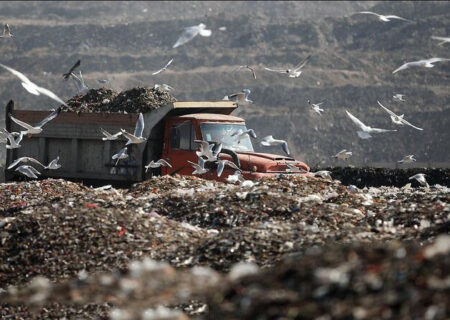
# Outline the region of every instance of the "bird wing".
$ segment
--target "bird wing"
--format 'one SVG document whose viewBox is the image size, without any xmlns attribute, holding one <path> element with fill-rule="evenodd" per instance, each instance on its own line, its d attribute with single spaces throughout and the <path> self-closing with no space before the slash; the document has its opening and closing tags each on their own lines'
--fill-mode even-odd
<svg viewBox="0 0 450 320">
<path fill-rule="evenodd" d="M 204 37 L 207 37 L 211 36 L 212 32 L 212 30 L 208 29 L 200 29 L 199 32 L 200 35 Z"/>
<path fill-rule="evenodd" d="M 10 169 L 14 167 L 19 163 L 27 158 L 28 157 L 22 157 L 17 159 L 6 169 Z"/>
<path fill-rule="evenodd" d="M 368 129 L 368 127 L 357 118 L 351 114 L 351 113 L 346 110 L 347 115 L 349 116 L 354 123 L 364 131 Z"/>
<path fill-rule="evenodd" d="M 423 129 L 415 126 L 410 123 L 406 120 L 402 118 L 400 118 L 400 121 L 405 124 L 414 128 L 418 130 L 423 131 Z"/>
<path fill-rule="evenodd" d="M 195 163 L 188 160 L 187 162 L 190 163 L 193 168 L 197 170 L 197 169 L 201 169 L 200 165 Z M 200 157 L 199 159 L 201 159 Z"/>
<path fill-rule="evenodd" d="M 398 117 L 396 114 L 387 108 L 385 107 L 377 100 L 378 104 L 386 111 L 392 116 Z"/>
<path fill-rule="evenodd" d="M 194 38 L 199 32 L 199 28 L 196 26 L 192 26 L 194 27 L 189 27 L 185 28 L 185 29 L 176 42 L 173 46 L 173 48 L 179 47 L 180 46 L 188 42 Z"/>
<path fill-rule="evenodd" d="M 209 146 L 209 143 L 207 141 L 199 140 L 194 140 L 194 142 L 199 143 L 200 143 L 200 147 L 201 149 L 199 150 L 203 151 L 208 150 Z"/>
<path fill-rule="evenodd" d="M 446 58 L 433 58 L 426 60 L 430 63 L 433 63 L 443 61 L 450 61 L 450 59 Z"/>
<path fill-rule="evenodd" d="M 32 172 L 37 175 L 40 175 L 41 174 L 38 170 L 31 166 L 27 166 L 28 169 Z"/>
<path fill-rule="evenodd" d="M 249 135 L 254 138 L 257 138 L 256 134 L 253 129 L 249 129 L 248 132 Z"/>
<path fill-rule="evenodd" d="M 278 69 L 279 70 L 273 69 L 272 69 L 265 67 L 264 69 L 269 71 L 281 73 L 286 73 L 286 70 Z"/>
<path fill-rule="evenodd" d="M 6 66 L 2 64 L 0 64 L 0 66 L 4 68 L 9 71 L 20 79 L 21 81 L 26 83 L 30 85 L 34 85 L 35 87 L 35 84 L 30 81 L 25 75 L 20 72 L 16 70 Z"/>
<path fill-rule="evenodd" d="M 381 16 L 379 14 L 372 12 L 368 11 L 364 11 L 362 12 L 358 12 L 361 14 L 370 14 L 378 16 Z"/>
<path fill-rule="evenodd" d="M 307 64 L 311 57 L 311 55 L 308 56 L 294 67 L 293 71 L 296 72 L 302 68 Z"/>
<path fill-rule="evenodd" d="M 134 136 L 138 137 L 142 137 L 143 132 L 144 128 L 144 120 L 142 112 L 141 114 L 140 112 L 134 133 Z"/>
<path fill-rule="evenodd" d="M 37 86 L 37 90 L 41 93 L 60 103 L 63 105 L 68 107 L 68 105 L 61 99 L 55 94 L 51 91 L 45 88 Z"/>
<path fill-rule="evenodd" d="M 219 161 L 218 164 L 217 172 L 217 176 L 220 177 L 224 169 L 225 163 L 225 161 L 223 160 L 221 161 Z"/>
<path fill-rule="evenodd" d="M 78 60 L 70 69 L 67 73 L 63 74 L 63 78 L 66 80 L 68 80 L 71 74 L 76 68 L 80 66 L 81 62 L 81 60 Z"/>
<path fill-rule="evenodd" d="M 392 72 L 393 74 L 399 71 L 409 68 L 410 64 L 409 62 L 407 63 L 406 63 L 402 65 L 398 68 Z"/>
<path fill-rule="evenodd" d="M 433 36 L 430 38 L 437 40 L 446 41 L 450 41 L 450 37 L 443 37 L 437 36 Z"/>
<path fill-rule="evenodd" d="M 28 130 L 33 129 L 33 126 L 30 125 L 24 122 L 13 117 L 12 114 L 9 114 L 9 115 L 11 119 L 12 120 L 17 124 Z"/>
<path fill-rule="evenodd" d="M 33 171 L 30 170 L 30 166 L 23 165 L 19 167 L 16 170 L 20 172 L 28 177 L 35 178 L 37 179 L 38 178 Z"/>
<path fill-rule="evenodd" d="M 386 129 L 374 128 L 370 128 L 368 131 L 371 133 L 379 133 L 392 132 L 396 132 L 397 130 Z"/>
<path fill-rule="evenodd" d="M 410 22 L 414 22 L 414 21 L 407 19 L 394 15 L 386 15 L 388 16 L 384 16 L 388 19 L 396 19 Z"/>
<path fill-rule="evenodd" d="M 227 164 L 232 168 L 236 170 L 240 171 L 240 169 L 234 162 L 226 160 L 226 164 Z"/>
<path fill-rule="evenodd" d="M 26 157 L 28 161 L 32 162 L 39 165 L 43 167 L 45 167 L 45 165 L 44 165 L 39 161 L 35 159 L 30 157 Z"/>
<path fill-rule="evenodd" d="M 167 160 L 161 159 L 157 161 L 157 163 L 161 163 L 159 164 L 164 165 L 171 168 L 173 167 L 166 161 Z"/>
<path fill-rule="evenodd" d="M 42 128 L 45 124 L 58 116 L 58 115 L 61 111 L 61 107 L 59 107 L 49 115 L 36 125 L 36 127 Z"/>
<path fill-rule="evenodd" d="M 108 138 L 110 138 L 113 136 L 111 134 L 102 128 L 100 128 L 101 131 L 103 135 L 104 135 Z"/>
</svg>

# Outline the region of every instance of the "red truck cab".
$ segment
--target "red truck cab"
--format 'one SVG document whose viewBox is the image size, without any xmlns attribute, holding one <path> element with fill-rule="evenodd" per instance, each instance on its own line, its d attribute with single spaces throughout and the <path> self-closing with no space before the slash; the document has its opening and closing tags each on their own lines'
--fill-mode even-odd
<svg viewBox="0 0 450 320">
<path fill-rule="evenodd" d="M 221 114 L 201 113 L 170 117 L 166 120 L 162 157 L 171 163 L 172 168 L 162 167 L 162 174 L 169 174 L 192 175 L 194 168 L 189 164 L 188 160 L 197 164 L 198 158 L 196 153 L 199 149 L 199 144 L 193 140 L 203 140 L 212 143 L 222 143 L 223 147 L 219 157 L 233 162 L 241 168 L 243 177 L 252 180 L 280 173 L 287 174 L 287 163 L 309 172 L 309 167 L 304 163 L 287 156 L 255 152 L 252 142 L 259 141 L 248 136 L 240 140 L 230 135 L 239 129 L 247 130 L 244 119 L 234 116 Z M 221 177 L 217 177 L 215 163 L 207 162 L 205 167 L 211 169 L 200 177 L 213 180 L 225 181 L 228 176 L 236 170 L 226 165 Z"/>
</svg>

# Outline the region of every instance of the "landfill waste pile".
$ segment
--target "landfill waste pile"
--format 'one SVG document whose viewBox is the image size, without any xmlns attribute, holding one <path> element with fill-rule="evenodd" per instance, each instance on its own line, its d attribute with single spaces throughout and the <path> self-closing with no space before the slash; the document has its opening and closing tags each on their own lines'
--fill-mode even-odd
<svg viewBox="0 0 450 320">
<path fill-rule="evenodd" d="M 442 237 L 450 231 L 450 189 L 436 184 L 429 187 L 373 187 L 361 189 L 345 186 L 338 181 L 298 175 L 285 175 L 257 181 L 248 187 L 183 176 L 155 177 L 124 190 L 108 186 L 94 188 L 58 179 L 0 184 L 0 317 L 29 318 L 180 319 L 206 317 L 221 319 L 318 318 L 416 318 L 445 319 L 447 314 L 450 261 L 441 251 L 449 252 L 450 240 Z M 251 274 L 243 280 L 236 280 L 246 274 Z"/>
<path fill-rule="evenodd" d="M 62 105 L 62 111 L 91 113 L 95 112 L 134 113 L 147 112 L 158 108 L 176 100 L 169 92 L 159 89 L 141 87 L 137 87 L 118 93 L 108 88 L 91 89 L 85 94 L 80 94 L 73 97 L 67 101 L 68 107 Z"/>
</svg>

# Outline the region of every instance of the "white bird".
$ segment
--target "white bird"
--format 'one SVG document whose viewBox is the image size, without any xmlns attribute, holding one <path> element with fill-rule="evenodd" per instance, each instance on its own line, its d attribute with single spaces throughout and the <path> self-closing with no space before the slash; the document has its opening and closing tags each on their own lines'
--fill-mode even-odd
<svg viewBox="0 0 450 320">
<path fill-rule="evenodd" d="M 166 166 L 172 168 L 172 167 L 166 160 L 162 159 L 159 160 L 155 162 L 153 159 L 148 165 L 145 166 L 146 170 L 144 171 L 147 172 L 149 168 L 157 168 L 162 166 Z"/>
<path fill-rule="evenodd" d="M 37 85 L 32 82 L 23 74 L 16 70 L 6 66 L 2 64 L 0 64 L 0 66 L 4 68 L 9 71 L 16 76 L 22 81 L 22 86 L 30 93 L 38 96 L 42 94 L 45 95 L 61 104 L 68 107 L 68 105 L 61 99 L 55 94 L 49 90 L 45 88 L 37 86 Z"/>
<path fill-rule="evenodd" d="M 380 21 L 387 22 L 392 21 L 389 19 L 396 19 L 410 22 L 414 22 L 414 21 L 407 19 L 394 15 L 383 15 L 368 11 L 365 11 L 361 12 L 358 13 L 362 14 L 369 14 L 374 15 L 378 17 Z"/>
<path fill-rule="evenodd" d="M 118 152 L 119 153 L 113 155 L 112 158 L 113 160 L 117 159 L 115 166 L 117 166 L 118 162 L 123 159 L 127 159 L 128 157 L 127 151 L 127 147 L 126 147 L 122 149 Z"/>
<path fill-rule="evenodd" d="M 218 159 L 217 174 L 218 177 L 220 177 L 223 172 L 225 165 L 227 165 L 232 168 L 239 171 L 240 169 L 235 163 L 228 160 L 226 160 Z"/>
<path fill-rule="evenodd" d="M 40 175 L 40 171 L 39 173 L 34 167 L 27 165 L 21 165 L 14 170 L 17 171 L 18 171 L 28 177 L 37 179 L 38 178 L 37 175 Z"/>
<path fill-rule="evenodd" d="M 241 141 L 241 140 L 247 137 L 257 138 L 256 134 L 253 129 L 241 130 L 243 129 L 238 129 L 238 130 L 232 133 L 231 136 L 232 137 L 236 137 L 236 138 L 239 144 Z"/>
<path fill-rule="evenodd" d="M 405 125 L 405 124 L 414 128 L 421 131 L 424 129 L 415 126 L 410 123 L 404 119 L 404 114 L 400 115 L 397 115 L 393 112 L 385 107 L 378 101 L 377 101 L 380 106 L 390 115 L 392 122 L 398 125 Z"/>
<path fill-rule="evenodd" d="M 70 73 L 70 75 L 74 81 L 74 83 L 77 89 L 78 93 L 78 94 L 87 92 L 89 89 L 89 88 L 85 83 L 83 79 L 81 71 L 79 71 L 79 76 L 77 76 L 73 73 Z"/>
<path fill-rule="evenodd" d="M 9 25 L 7 24 L 4 25 L 3 33 L 1 36 L 0 34 L 0 38 L 9 38 L 13 37 L 13 34 L 11 34 Z"/>
<path fill-rule="evenodd" d="M 425 174 L 421 173 L 419 173 L 413 176 L 409 177 L 409 180 L 415 179 L 416 180 L 423 186 L 429 187 L 429 186 L 425 178 Z"/>
<path fill-rule="evenodd" d="M 311 172 L 309 173 L 313 176 L 319 176 L 324 179 L 332 179 L 331 175 L 331 171 L 324 170 L 320 170 L 320 171 L 315 172 Z"/>
<path fill-rule="evenodd" d="M 362 123 L 361 121 L 346 110 L 346 112 L 350 118 L 361 130 L 356 132 L 361 139 L 368 139 L 372 137 L 370 134 L 377 133 L 393 132 L 398 130 L 391 130 L 385 129 L 373 128 Z"/>
<path fill-rule="evenodd" d="M 198 164 L 192 162 L 188 160 L 188 161 L 192 166 L 195 170 L 191 173 L 194 175 L 198 174 L 199 175 L 203 174 L 209 171 L 209 169 L 205 169 L 204 164 L 205 166 L 205 162 L 202 157 L 201 159 L 199 156 L 198 160 Z"/>
<path fill-rule="evenodd" d="M 38 134 L 42 132 L 43 131 L 42 127 L 47 123 L 56 117 L 61 111 L 61 107 L 58 107 L 57 109 L 52 112 L 45 118 L 35 126 L 32 126 L 24 122 L 13 117 L 12 114 L 9 114 L 10 118 L 17 124 L 22 127 L 26 129 L 26 131 L 22 131 L 24 135 L 25 134 L 30 134 L 30 135 L 34 134 Z"/>
<path fill-rule="evenodd" d="M 23 131 L 19 133 L 16 132 L 10 133 L 5 129 L 3 129 L 3 133 L 6 135 L 9 142 L 6 146 L 7 149 L 15 149 L 21 147 L 20 143 L 23 137 Z"/>
<path fill-rule="evenodd" d="M 322 102 L 321 102 L 317 104 L 311 104 L 310 100 L 308 100 L 308 104 L 311 105 L 313 110 L 320 115 L 321 115 L 321 112 L 325 111 L 319 107 L 324 103 Z"/>
<path fill-rule="evenodd" d="M 336 154 L 331 157 L 345 160 L 349 159 L 352 155 L 352 152 L 350 151 L 346 151 L 348 150 L 344 149 L 340 151 Z"/>
<path fill-rule="evenodd" d="M 414 155 L 407 155 L 403 157 L 403 159 L 398 161 L 398 163 L 411 163 L 416 161 L 416 158 L 415 160 Z"/>
<path fill-rule="evenodd" d="M 6 169 L 11 169 L 17 165 L 19 163 L 33 163 L 38 164 L 44 168 L 45 166 L 37 160 L 33 158 L 29 157 L 22 157 L 17 159 Z"/>
<path fill-rule="evenodd" d="M 58 157 L 53 160 L 46 166 L 43 168 L 46 169 L 55 170 L 60 168 L 61 166 L 58 162 L 60 158 L 61 157 L 57 156 Z"/>
<path fill-rule="evenodd" d="M 411 67 L 421 67 L 430 68 L 434 67 L 434 63 L 444 61 L 450 61 L 450 59 L 446 58 L 440 58 L 436 57 L 438 58 L 433 58 L 420 60 L 416 61 L 410 62 L 405 63 L 398 68 L 392 72 L 393 74 L 399 71 L 407 69 Z"/>
<path fill-rule="evenodd" d="M 108 141 L 117 140 L 122 133 L 123 132 L 118 132 L 114 134 L 111 134 L 102 128 L 100 128 L 100 129 L 102 133 L 105 137 L 102 138 L 103 141 Z"/>
<path fill-rule="evenodd" d="M 110 82 L 108 79 L 98 79 L 97 82 L 101 84 L 106 84 Z"/>
<path fill-rule="evenodd" d="M 289 77 L 292 78 L 298 78 L 301 74 L 302 73 L 301 69 L 307 64 L 311 57 L 311 54 L 304 59 L 304 60 L 299 63 L 292 69 L 286 68 L 288 69 L 275 69 L 267 68 L 266 66 L 265 70 L 266 70 L 279 73 L 283 73 L 288 74 Z"/>
<path fill-rule="evenodd" d="M 233 175 L 229 175 L 226 179 L 227 182 L 232 183 L 241 182 L 245 181 L 244 177 L 242 175 L 240 170 L 236 170 Z"/>
<path fill-rule="evenodd" d="M 153 73 L 152 74 L 152 75 L 156 75 L 160 73 L 161 73 L 166 70 L 169 65 L 173 62 L 173 59 L 171 59 L 164 67 Z"/>
<path fill-rule="evenodd" d="M 194 140 L 194 142 L 199 143 L 200 143 L 200 150 L 196 151 L 197 156 L 200 158 L 203 156 L 207 157 L 206 162 L 212 162 L 217 161 L 217 157 L 220 152 L 222 148 L 222 143 L 220 143 L 216 146 L 212 143 L 210 144 L 209 142 L 201 140 Z"/>
<path fill-rule="evenodd" d="M 198 35 L 205 37 L 207 37 L 211 36 L 212 32 L 210 29 L 205 29 L 206 25 L 202 23 L 198 24 L 200 25 L 184 28 L 183 32 L 173 46 L 173 48 L 179 47 L 180 46 L 188 42 Z"/>
<path fill-rule="evenodd" d="M 139 144 L 144 142 L 148 139 L 142 136 L 144 128 L 144 120 L 143 115 L 144 114 L 140 113 L 137 121 L 135 129 L 134 134 L 131 134 L 122 129 L 121 130 L 122 134 L 128 139 L 126 145 L 133 144 Z"/>
<path fill-rule="evenodd" d="M 444 44 L 450 42 L 450 37 L 446 37 L 432 36 L 432 39 L 439 40 L 441 41 L 438 45 L 442 46 Z"/>
<path fill-rule="evenodd" d="M 174 88 L 167 84 L 161 84 L 163 85 L 157 84 L 155 84 L 154 87 L 155 91 L 157 89 L 161 89 L 167 91 L 173 90 Z"/>
<path fill-rule="evenodd" d="M 249 89 L 243 89 L 241 92 L 232 94 L 224 97 L 223 100 L 229 100 L 240 103 L 244 104 L 249 103 L 253 103 L 253 101 L 248 99 L 248 97 L 251 92 Z"/>
<path fill-rule="evenodd" d="M 401 94 L 395 94 L 393 97 L 394 101 L 399 101 L 403 102 L 407 100 L 404 99 L 405 95 Z"/>
<path fill-rule="evenodd" d="M 290 155 L 290 154 L 287 142 L 284 140 L 274 139 L 272 135 L 264 137 L 260 143 L 263 146 L 272 146 L 281 145 L 284 152 L 288 155 Z"/>
<path fill-rule="evenodd" d="M 247 69 L 251 71 L 254 79 L 256 80 L 256 75 L 253 68 L 247 65 L 242 65 L 240 66 L 239 66 L 233 70 L 233 72 L 240 71 L 242 69 Z"/>
</svg>

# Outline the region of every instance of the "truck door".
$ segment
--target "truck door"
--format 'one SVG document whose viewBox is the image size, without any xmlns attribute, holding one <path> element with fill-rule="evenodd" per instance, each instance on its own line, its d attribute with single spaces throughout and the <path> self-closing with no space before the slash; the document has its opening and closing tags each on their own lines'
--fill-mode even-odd
<svg viewBox="0 0 450 320">
<path fill-rule="evenodd" d="M 166 143 L 163 153 L 163 158 L 168 159 L 168 161 L 172 166 L 172 168 L 162 167 L 162 174 L 168 174 L 177 173 L 181 175 L 191 175 L 194 170 L 191 165 L 187 162 L 188 160 L 197 163 L 198 159 L 195 151 L 198 150 L 198 144 L 193 141 L 197 139 L 195 128 L 191 120 L 186 120 L 179 122 L 174 122 L 169 124 L 170 128 L 168 131 L 168 139 L 165 139 Z"/>
</svg>

